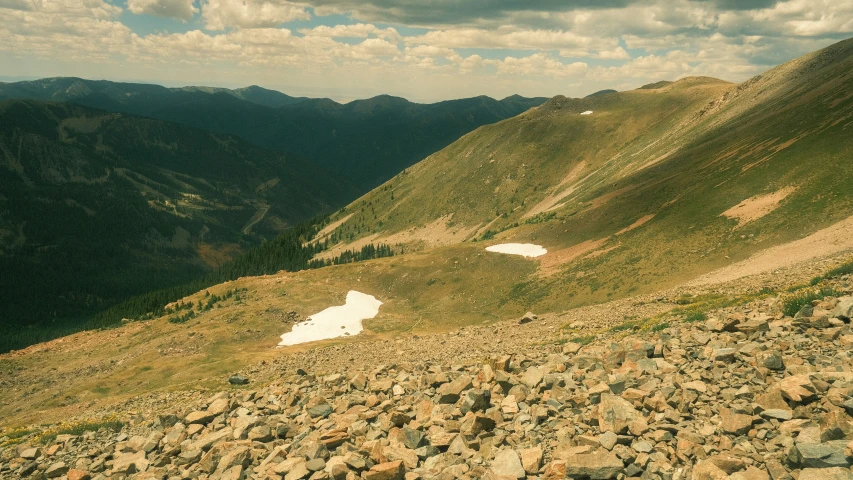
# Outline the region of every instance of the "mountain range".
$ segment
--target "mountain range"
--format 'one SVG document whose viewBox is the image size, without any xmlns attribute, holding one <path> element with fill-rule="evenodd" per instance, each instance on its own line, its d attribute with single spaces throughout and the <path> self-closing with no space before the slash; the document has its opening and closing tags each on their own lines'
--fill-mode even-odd
<svg viewBox="0 0 853 480">
<path fill-rule="evenodd" d="M 20 98 L 69 102 L 113 112 L 121 112 L 176 122 L 217 132 L 237 135 L 261 147 L 296 154 L 349 178 L 360 191 L 365 192 L 478 127 L 514 116 L 547 100 L 543 98 L 508 97 L 499 101 L 485 96 L 427 104 L 414 103 L 402 98 L 384 95 L 342 104 L 326 98 L 315 99 L 291 97 L 282 93 L 255 86 L 235 90 L 203 87 L 168 88 L 155 85 L 109 82 L 62 77 L 30 81 L 0 84 L 0 98 Z"/>
</svg>

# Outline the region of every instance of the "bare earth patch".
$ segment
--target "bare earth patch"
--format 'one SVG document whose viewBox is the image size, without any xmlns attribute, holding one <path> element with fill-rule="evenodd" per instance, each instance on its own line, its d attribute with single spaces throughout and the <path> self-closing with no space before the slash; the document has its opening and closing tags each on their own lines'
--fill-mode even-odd
<svg viewBox="0 0 853 480">
<path fill-rule="evenodd" d="M 318 232 L 313 241 L 316 242 L 322 241 L 325 237 L 329 235 L 333 232 L 340 226 L 351 218 L 355 213 L 351 213 L 331 223 Z"/>
<path fill-rule="evenodd" d="M 850 234 L 853 229 L 853 216 L 798 240 L 766 249 L 744 260 L 703 275 L 687 283 L 686 286 L 700 286 L 726 282 L 791 266 L 811 260 L 837 254 L 846 250 L 853 249 L 853 238 Z"/>
<path fill-rule="evenodd" d="M 738 221 L 738 228 L 746 224 L 761 218 L 775 210 L 784 199 L 797 189 L 795 187 L 787 187 L 772 193 L 754 196 L 747 199 L 725 211 L 721 215 Z"/>
<path fill-rule="evenodd" d="M 448 225 L 454 215 L 450 214 L 439 218 L 422 227 L 415 228 L 391 234 L 377 233 L 361 238 L 349 244 L 341 244 L 319 254 L 315 257 L 321 259 L 331 259 L 347 250 L 357 250 L 371 243 L 384 243 L 389 245 L 406 244 L 417 242 L 422 242 L 424 247 L 438 246 L 462 242 L 478 229 L 478 226 L 464 227 L 465 226 L 452 227 Z"/>
<path fill-rule="evenodd" d="M 615 233 L 616 236 L 623 234 L 640 227 L 652 219 L 656 214 L 650 214 L 645 216 L 644 216 L 639 219 L 629 226 Z"/>
<path fill-rule="evenodd" d="M 560 189 L 565 185 L 577 179 L 581 172 L 587 165 L 587 161 L 582 161 L 574 167 L 548 195 L 523 216 L 523 218 L 528 218 L 547 211 L 559 203 L 563 199 L 575 191 L 575 186 L 571 186 L 561 191 Z"/>
<path fill-rule="evenodd" d="M 607 238 L 596 240 L 588 240 L 568 248 L 553 251 L 540 257 L 540 269 L 539 273 L 544 276 L 549 276 L 558 273 L 563 265 L 587 253 L 597 249 L 603 245 L 607 240 Z"/>
</svg>

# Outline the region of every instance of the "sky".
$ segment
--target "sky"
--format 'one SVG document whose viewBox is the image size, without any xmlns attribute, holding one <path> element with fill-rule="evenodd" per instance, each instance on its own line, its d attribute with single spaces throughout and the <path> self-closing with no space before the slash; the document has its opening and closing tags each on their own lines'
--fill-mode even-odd
<svg viewBox="0 0 853 480">
<path fill-rule="evenodd" d="M 307 0 L 0 0 L 0 74 L 5 80 L 63 76 L 155 83 L 171 86 L 196 85 L 234 87 L 257 85 L 295 95 L 332 98 L 342 102 L 386 93 L 424 102 L 484 95 L 501 98 L 514 94 L 529 96 L 584 96 L 602 89 L 626 90 L 657 81 L 704 74 L 737 83 L 793 58 L 853 36 L 853 0 Z"/>
</svg>

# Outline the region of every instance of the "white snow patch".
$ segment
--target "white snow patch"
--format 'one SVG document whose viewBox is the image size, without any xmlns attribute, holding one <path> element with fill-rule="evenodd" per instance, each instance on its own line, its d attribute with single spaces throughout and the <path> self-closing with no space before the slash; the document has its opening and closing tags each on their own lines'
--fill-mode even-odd
<svg viewBox="0 0 853 480">
<path fill-rule="evenodd" d="M 346 298 L 346 304 L 341 306 L 333 306 L 313 315 L 304 321 L 296 324 L 292 327 L 292 331 L 281 335 L 282 341 L 277 345 L 287 346 L 344 336 L 356 335 L 363 331 L 362 320 L 374 318 L 379 313 L 379 308 L 383 303 L 371 295 L 355 291 L 349 291 Z"/>
<path fill-rule="evenodd" d="M 592 111 L 585 111 L 581 113 L 579 114 L 581 115 L 590 115 L 594 112 Z"/>
<path fill-rule="evenodd" d="M 487 247 L 486 250 L 490 252 L 509 254 L 516 255 L 521 255 L 527 257 L 537 257 L 546 254 L 547 250 L 541 246 L 532 244 L 507 243 L 509 244 L 500 244 Z"/>
</svg>

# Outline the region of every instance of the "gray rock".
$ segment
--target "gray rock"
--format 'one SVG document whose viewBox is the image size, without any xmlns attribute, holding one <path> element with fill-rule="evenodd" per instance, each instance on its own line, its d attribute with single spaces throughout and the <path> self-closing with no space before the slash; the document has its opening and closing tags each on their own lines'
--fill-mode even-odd
<svg viewBox="0 0 853 480">
<path fill-rule="evenodd" d="M 309 414 L 312 418 L 324 418 L 329 416 L 333 411 L 332 406 L 326 403 L 323 403 L 310 408 L 307 410 Z"/>
<path fill-rule="evenodd" d="M 848 442 L 844 440 L 838 440 L 823 443 L 813 444 L 805 444 L 799 443 L 795 445 L 793 459 L 800 466 L 806 468 L 821 468 L 840 467 L 849 468 L 853 463 L 853 459 L 847 456 L 845 450 Z"/>
<path fill-rule="evenodd" d="M 69 471 L 69 467 L 65 463 L 60 461 L 52 464 L 45 471 L 45 476 L 48 478 L 56 478 L 66 474 Z"/>
<path fill-rule="evenodd" d="M 608 431 L 599 436 L 599 442 L 601 446 L 608 450 L 612 450 L 616 444 L 618 440 L 618 435 L 612 431 Z"/>
<path fill-rule="evenodd" d="M 470 412 L 484 411 L 490 407 L 491 393 L 486 390 L 480 390 L 472 389 L 467 392 L 460 408 L 463 414 Z"/>
<path fill-rule="evenodd" d="M 249 379 L 247 377 L 239 375 L 231 375 L 233 376 L 229 377 L 228 382 L 232 385 L 245 385 L 249 383 Z"/>
</svg>

